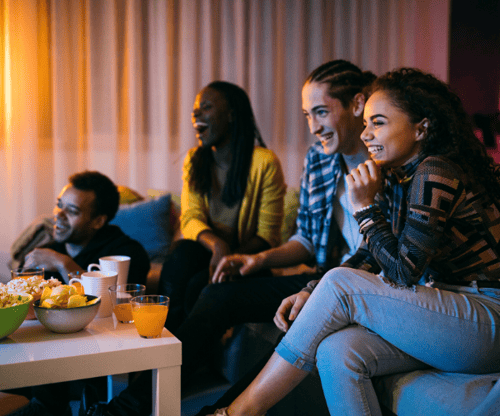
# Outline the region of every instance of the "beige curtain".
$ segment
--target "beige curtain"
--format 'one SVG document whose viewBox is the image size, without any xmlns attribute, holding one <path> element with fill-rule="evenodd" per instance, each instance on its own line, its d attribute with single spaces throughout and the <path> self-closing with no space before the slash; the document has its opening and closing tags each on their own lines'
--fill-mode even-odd
<svg viewBox="0 0 500 416">
<path fill-rule="evenodd" d="M 190 114 L 195 95 L 206 84 L 215 79 L 224 79 L 241 85 L 249 93 L 265 142 L 280 156 L 289 186 L 298 186 L 305 151 L 313 139 L 307 131 L 301 111 L 300 91 L 304 78 L 313 68 L 330 59 L 347 59 L 378 74 L 398 66 L 417 66 L 447 80 L 450 0 L 185 0 L 0 0 L 0 230 L 0 250 L 7 250 L 18 233 L 38 215 L 50 213 L 57 195 L 71 173 L 85 169 L 100 170 L 119 184 L 126 185 L 144 194 L 150 188 L 179 192 L 181 187 L 181 164 L 186 151 L 196 144 L 190 120 Z"/>
</svg>

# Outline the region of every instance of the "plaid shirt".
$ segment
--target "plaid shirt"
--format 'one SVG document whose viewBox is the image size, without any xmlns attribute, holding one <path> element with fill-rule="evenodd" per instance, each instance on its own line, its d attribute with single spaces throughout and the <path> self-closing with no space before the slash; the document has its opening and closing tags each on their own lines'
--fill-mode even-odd
<svg viewBox="0 0 500 416">
<path fill-rule="evenodd" d="M 484 189 L 472 183 L 460 167 L 444 157 L 428 157 L 423 160 L 417 160 L 387 175 L 384 192 L 377 201 L 378 205 L 355 216 L 367 243 L 353 257 L 358 266 L 376 261 L 382 269 L 385 277 L 394 283 L 406 286 L 434 281 L 452 284 L 472 280 L 496 280 L 500 278 L 500 217 L 498 200 L 491 198 Z"/>
<path fill-rule="evenodd" d="M 346 243 L 337 224 L 333 214 L 333 199 L 336 195 L 338 182 L 344 171 L 344 162 L 341 154 L 326 155 L 319 141 L 310 147 L 304 161 L 304 166 L 301 179 L 300 202 L 297 219 L 297 231 L 290 239 L 301 243 L 315 257 L 319 272 L 323 272 L 339 264 L 341 253 Z"/>
</svg>

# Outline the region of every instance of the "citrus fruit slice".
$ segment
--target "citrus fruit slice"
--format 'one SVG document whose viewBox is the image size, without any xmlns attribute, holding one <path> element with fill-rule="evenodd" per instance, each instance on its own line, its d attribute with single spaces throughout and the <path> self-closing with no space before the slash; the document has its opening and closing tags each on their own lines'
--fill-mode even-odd
<svg viewBox="0 0 500 416">
<path fill-rule="evenodd" d="M 71 286 L 74 286 L 76 290 L 76 293 L 82 295 L 84 294 L 84 290 L 83 285 L 79 282 L 73 282 Z"/>
</svg>

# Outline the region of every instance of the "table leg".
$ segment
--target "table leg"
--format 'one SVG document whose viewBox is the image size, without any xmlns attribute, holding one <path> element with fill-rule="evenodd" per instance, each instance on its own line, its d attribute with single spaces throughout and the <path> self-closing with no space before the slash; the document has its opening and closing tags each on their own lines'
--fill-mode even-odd
<svg viewBox="0 0 500 416">
<path fill-rule="evenodd" d="M 179 366 L 169 367 L 157 369 L 153 369 L 153 409 L 152 416 L 180 416 L 181 412 L 180 369 L 180 364 Z"/>
</svg>

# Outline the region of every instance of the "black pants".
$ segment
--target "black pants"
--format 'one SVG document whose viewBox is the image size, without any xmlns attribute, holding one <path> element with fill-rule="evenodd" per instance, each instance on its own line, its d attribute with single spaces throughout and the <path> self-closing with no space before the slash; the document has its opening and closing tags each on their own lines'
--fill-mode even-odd
<svg viewBox="0 0 500 416">
<path fill-rule="evenodd" d="M 274 277 L 274 276 L 255 278 L 247 277 L 237 281 L 210 285 L 205 287 L 185 320 L 179 328 L 172 333 L 182 341 L 183 364 L 181 370 L 183 384 L 204 363 L 211 357 L 212 349 L 207 346 L 214 346 L 217 342 L 228 329 L 238 324 L 253 322 L 271 322 L 279 305 L 284 298 L 296 293 L 306 286 L 309 281 L 320 278 L 320 275 L 299 275 Z M 136 381 L 132 382 L 122 393 L 111 401 L 110 411 L 114 414 L 147 415 L 152 412 L 151 393 L 151 372 L 143 372 Z"/>
<path fill-rule="evenodd" d="M 201 291 L 209 282 L 209 264 L 212 253 L 201 244 L 192 240 L 183 239 L 178 241 L 173 245 L 171 253 L 167 257 L 162 267 L 159 283 L 158 294 L 164 295 L 170 297 L 169 310 L 165 327 L 174 333 L 186 318 L 196 301 Z"/>
</svg>

